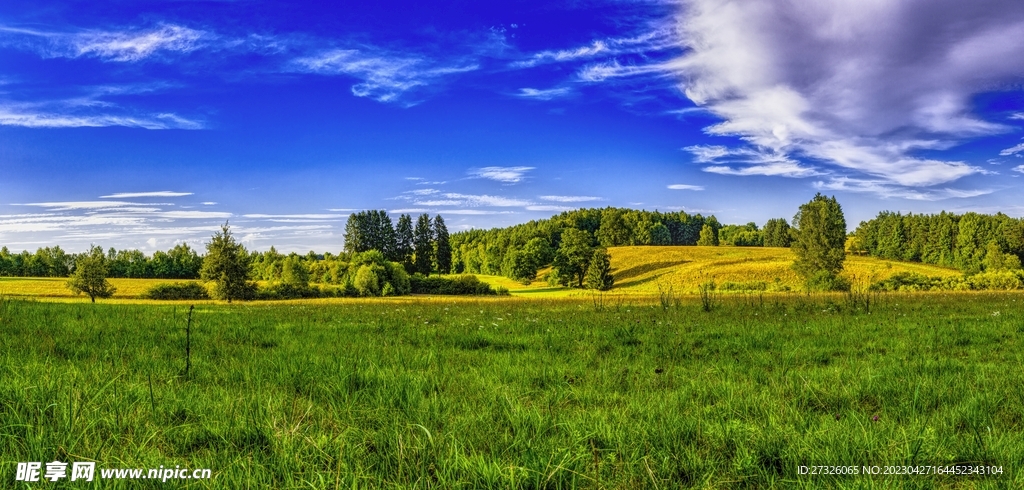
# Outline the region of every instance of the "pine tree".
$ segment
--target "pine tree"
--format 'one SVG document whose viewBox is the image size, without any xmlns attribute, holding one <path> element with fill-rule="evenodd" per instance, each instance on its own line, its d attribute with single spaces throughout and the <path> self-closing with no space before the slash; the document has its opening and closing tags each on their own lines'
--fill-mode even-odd
<svg viewBox="0 0 1024 490">
<path fill-rule="evenodd" d="M 413 246 L 414 238 L 411 216 L 407 214 L 402 214 L 399 219 L 396 230 L 395 249 L 396 261 L 402 263 L 409 271 L 412 267 Z"/>
<path fill-rule="evenodd" d="M 414 232 L 414 271 L 426 275 L 430 274 L 433 262 L 433 234 L 430 217 L 426 213 L 419 216 Z"/>
<path fill-rule="evenodd" d="M 226 299 L 229 303 L 234 299 L 245 298 L 253 291 L 254 285 L 249 282 L 249 257 L 244 247 L 236 242 L 226 222 L 219 232 L 213 236 L 211 242 L 207 244 L 207 252 L 203 262 L 201 276 L 204 281 L 215 281 L 214 296 L 220 299 Z"/>
<path fill-rule="evenodd" d="M 434 263 L 439 274 L 449 274 L 451 270 L 452 260 L 452 251 L 450 241 L 449 233 L 441 214 L 434 217 L 433 226 L 433 236 L 435 244 L 434 249 Z"/>
<path fill-rule="evenodd" d="M 604 291 L 610 289 L 613 285 L 614 279 L 611 273 L 610 257 L 606 250 L 602 248 L 598 248 L 593 253 L 588 266 L 586 275 L 585 284 L 587 288 Z"/>
<path fill-rule="evenodd" d="M 793 221 L 798 229 L 795 240 L 791 245 L 796 257 L 793 267 L 796 271 L 809 281 L 817 276 L 820 280 L 833 281 L 842 269 L 845 258 L 846 223 L 841 207 L 834 197 L 827 198 L 818 193 L 811 201 L 801 206 Z"/>
</svg>

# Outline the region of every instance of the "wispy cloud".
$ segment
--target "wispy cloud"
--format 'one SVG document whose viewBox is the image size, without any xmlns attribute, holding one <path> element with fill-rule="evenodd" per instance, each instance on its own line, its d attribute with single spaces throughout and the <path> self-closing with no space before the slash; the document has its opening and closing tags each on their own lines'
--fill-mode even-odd
<svg viewBox="0 0 1024 490">
<path fill-rule="evenodd" d="M 463 194 L 457 193 L 445 193 L 444 197 L 457 201 L 461 205 L 473 207 L 480 206 L 508 207 L 521 206 L 526 206 L 530 204 L 528 201 L 512 198 L 508 198 L 499 196 Z"/>
<path fill-rule="evenodd" d="M 1020 173 L 1024 173 L 1024 165 L 1019 165 L 1010 170 Z"/>
<path fill-rule="evenodd" d="M 1007 156 L 1016 155 L 1024 151 L 1024 142 L 1015 146 L 1000 151 L 999 156 Z"/>
<path fill-rule="evenodd" d="M 118 115 L 97 113 L 85 115 L 81 112 L 100 112 L 111 109 L 108 107 L 91 108 L 87 107 L 72 107 L 60 101 L 55 103 L 39 104 L 4 104 L 0 101 L 0 125 L 36 128 L 112 127 L 117 126 L 157 130 L 176 129 L 196 130 L 204 128 L 203 123 L 167 113 L 151 115 Z"/>
<path fill-rule="evenodd" d="M 68 33 L 54 32 L 0 26 L 0 43 L 25 47 L 34 50 L 47 57 L 96 57 L 106 61 L 123 62 L 135 62 L 151 57 L 160 52 L 187 53 L 202 47 L 202 39 L 210 34 L 180 25 L 164 24 L 154 28 L 144 29 L 129 29 L 113 31 L 89 30 Z"/>
<path fill-rule="evenodd" d="M 517 61 L 512 63 L 513 67 L 521 68 L 530 67 L 545 63 L 572 60 L 580 58 L 588 58 L 602 53 L 606 53 L 610 51 L 606 42 L 602 40 L 594 40 L 591 45 L 579 47 L 574 49 L 556 50 L 547 50 L 533 54 L 529 59 Z"/>
<path fill-rule="evenodd" d="M 531 206 L 526 206 L 526 210 L 531 211 L 558 212 L 567 211 L 577 209 L 576 207 L 561 206 L 555 205 L 529 205 Z"/>
<path fill-rule="evenodd" d="M 487 179 L 507 183 L 517 183 L 521 181 L 525 178 L 525 174 L 529 171 L 535 169 L 535 167 L 518 166 L 516 167 L 487 167 L 469 170 L 468 174 L 473 177 Z"/>
<path fill-rule="evenodd" d="M 814 187 L 821 190 L 840 191 L 859 193 L 872 193 L 884 198 L 900 198 L 919 201 L 936 201 L 954 198 L 968 198 L 990 194 L 995 191 L 991 189 L 971 189 L 967 190 L 950 188 L 930 189 L 909 188 L 902 186 L 894 185 L 887 181 L 883 180 L 858 179 L 846 177 L 837 177 L 826 181 L 819 181 L 814 183 Z"/>
<path fill-rule="evenodd" d="M 476 70 L 480 67 L 474 63 L 463 64 L 459 66 L 446 66 L 425 57 L 396 55 L 372 48 L 363 49 L 335 49 L 324 51 L 314 55 L 298 58 L 291 62 L 290 69 L 295 71 L 325 75 L 346 75 L 362 80 L 350 88 L 354 96 L 367 97 L 382 102 L 396 102 L 404 94 L 416 88 L 425 86 L 446 77 Z"/>
<path fill-rule="evenodd" d="M 668 189 L 677 190 L 683 190 L 702 191 L 706 188 L 702 187 L 704 186 L 685 184 L 672 184 L 667 186 Z"/>
<path fill-rule="evenodd" d="M 571 93 L 570 89 L 566 87 L 559 88 L 543 89 L 525 88 L 521 88 L 517 96 L 523 98 L 542 100 L 549 100 L 567 95 Z"/>
<path fill-rule="evenodd" d="M 100 196 L 100 198 L 112 198 L 116 199 L 144 197 L 177 197 L 193 195 L 193 193 L 189 192 L 159 191 L 155 191 L 151 192 L 139 192 L 117 193 L 108 195 Z"/>
<path fill-rule="evenodd" d="M 706 129 L 709 134 L 741 137 L 754 152 L 804 159 L 833 168 L 866 175 L 865 182 L 884 182 L 891 187 L 932 187 L 983 171 L 967 163 L 916 156 L 918 150 L 950 147 L 967 138 L 1007 131 L 1003 125 L 983 120 L 970 111 L 974 94 L 1002 85 L 1024 70 L 1024 4 L 1009 2 L 954 3 L 826 2 L 811 0 L 768 2 L 713 0 L 687 0 L 681 24 L 684 56 L 661 66 L 676 73 L 686 96 L 724 121 Z M 755 162 L 750 167 L 710 166 L 707 171 L 737 175 L 774 175 L 807 176 L 819 173 L 791 161 L 782 160 L 769 165 Z M 586 75 L 595 78 L 629 75 L 633 67 L 606 64 L 593 66 Z"/>
<path fill-rule="evenodd" d="M 569 203 L 574 202 L 584 202 L 599 201 L 602 199 L 600 197 L 588 196 L 568 196 L 550 195 L 545 196 L 539 196 L 539 199 L 546 201 Z"/>
<path fill-rule="evenodd" d="M 785 154 L 764 148 L 728 148 L 724 146 L 702 145 L 697 145 L 683 148 L 693 154 L 695 163 L 712 164 L 701 169 L 706 172 L 728 175 L 747 176 L 761 175 L 766 176 L 777 176 L 799 178 L 823 174 L 817 169 L 805 166 Z M 727 163 L 741 165 L 723 165 Z"/>
<path fill-rule="evenodd" d="M 345 214 L 317 214 L 244 214 L 243 217 L 254 219 L 298 219 L 321 220 L 336 220 L 346 218 L 349 216 Z"/>
</svg>

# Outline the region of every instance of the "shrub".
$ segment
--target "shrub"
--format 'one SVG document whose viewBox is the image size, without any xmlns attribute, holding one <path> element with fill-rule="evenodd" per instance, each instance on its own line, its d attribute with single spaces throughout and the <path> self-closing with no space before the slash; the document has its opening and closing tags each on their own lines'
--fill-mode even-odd
<svg viewBox="0 0 1024 490">
<path fill-rule="evenodd" d="M 489 284 L 481 282 L 475 275 L 461 275 L 453 277 L 425 277 L 418 275 L 410 276 L 411 291 L 415 294 L 465 295 L 494 295 L 499 294 Z"/>
<path fill-rule="evenodd" d="M 849 280 L 841 276 L 832 273 L 826 270 L 819 270 L 810 276 L 806 282 L 806 288 L 810 291 L 850 291 L 851 285 Z"/>
<path fill-rule="evenodd" d="M 869 290 L 874 291 L 925 291 L 933 289 L 954 289 L 951 287 L 944 286 L 939 278 L 931 278 L 922 274 L 911 272 L 900 272 L 884 280 L 875 282 L 869 286 Z"/>
<path fill-rule="evenodd" d="M 259 288 L 256 294 L 256 299 L 264 300 L 287 299 L 294 299 L 315 298 L 324 297 L 323 292 L 319 288 L 286 283 L 278 283 Z"/>
<path fill-rule="evenodd" d="M 203 300 L 210 299 L 209 291 L 201 284 L 194 281 L 179 283 L 169 283 L 159 284 L 150 288 L 141 295 L 142 298 L 160 300 Z"/>
</svg>

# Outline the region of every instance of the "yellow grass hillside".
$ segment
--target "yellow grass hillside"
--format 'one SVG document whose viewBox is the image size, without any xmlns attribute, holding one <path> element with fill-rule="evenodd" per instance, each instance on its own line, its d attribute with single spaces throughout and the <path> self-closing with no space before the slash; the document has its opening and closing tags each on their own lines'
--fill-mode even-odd
<svg viewBox="0 0 1024 490">
<path fill-rule="evenodd" d="M 631 293 L 656 293 L 670 287 L 676 293 L 695 293 L 699 284 L 705 280 L 713 279 L 719 287 L 740 289 L 758 286 L 761 282 L 769 290 L 802 290 L 801 278 L 790 268 L 795 256 L 789 248 L 752 247 L 648 246 L 631 247 L 614 247 L 609 249 L 615 284 L 612 292 Z M 926 264 L 898 262 L 860 256 L 847 256 L 842 274 L 852 280 L 855 286 L 885 279 L 899 272 L 913 272 L 931 276 L 943 277 L 960 275 L 960 271 Z"/>
</svg>

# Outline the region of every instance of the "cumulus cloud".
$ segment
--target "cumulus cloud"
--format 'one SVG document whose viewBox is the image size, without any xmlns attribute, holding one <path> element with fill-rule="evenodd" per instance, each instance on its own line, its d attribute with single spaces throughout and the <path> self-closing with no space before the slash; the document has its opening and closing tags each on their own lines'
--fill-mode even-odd
<svg viewBox="0 0 1024 490">
<path fill-rule="evenodd" d="M 705 130 L 710 134 L 743 138 L 752 154 L 775 155 L 778 161 L 768 164 L 755 158 L 732 165 L 710 165 L 705 171 L 738 175 L 785 175 L 802 177 L 820 173 L 791 160 L 798 157 L 827 167 L 827 171 L 865 175 L 864 179 L 902 187 L 926 187 L 945 184 L 982 170 L 967 163 L 919 156 L 919 150 L 945 149 L 965 139 L 1008 130 L 1003 125 L 981 119 L 971 112 L 971 97 L 977 93 L 999 87 L 1024 71 L 1024 3 L 1001 0 L 984 0 L 966 3 L 952 0 L 888 2 L 794 0 L 786 2 L 711 0 L 687 0 L 680 24 L 686 55 L 659 66 L 626 66 L 612 63 L 590 66 L 580 77 L 595 79 L 630 75 L 659 68 L 676 72 L 687 97 L 723 120 Z M 708 146 L 695 160 L 707 164 L 732 151 Z"/>
<path fill-rule="evenodd" d="M 418 87 L 425 86 L 445 77 L 476 70 L 480 66 L 471 63 L 460 66 L 444 66 L 424 57 L 395 55 L 374 49 L 332 49 L 317 54 L 296 59 L 290 64 L 293 71 L 330 75 L 346 75 L 362 80 L 350 88 L 354 96 L 366 97 L 382 102 L 396 102 L 405 93 Z"/>
<path fill-rule="evenodd" d="M 703 191 L 704 187 L 699 185 L 679 184 L 672 184 L 667 186 L 668 189 L 677 190 L 684 190 Z"/>
<path fill-rule="evenodd" d="M 473 177 L 487 179 L 507 183 L 517 183 L 524 179 L 527 172 L 534 169 L 535 167 L 518 166 L 516 167 L 487 167 L 469 170 L 469 175 Z"/>
</svg>

